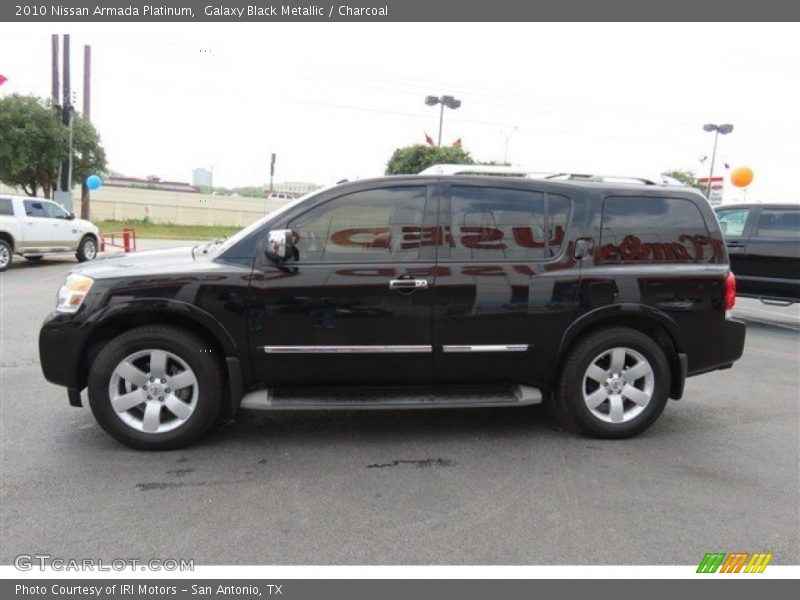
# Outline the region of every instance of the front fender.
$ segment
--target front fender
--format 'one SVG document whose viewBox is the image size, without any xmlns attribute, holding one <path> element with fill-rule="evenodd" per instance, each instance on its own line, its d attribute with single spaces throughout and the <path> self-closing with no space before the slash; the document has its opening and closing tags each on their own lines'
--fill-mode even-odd
<svg viewBox="0 0 800 600">
<path fill-rule="evenodd" d="M 128 320 L 146 316 L 174 316 L 181 320 L 187 320 L 195 323 L 210 334 L 220 345 L 225 356 L 238 356 L 237 345 L 230 334 L 215 317 L 197 306 L 177 300 L 164 298 L 143 298 L 117 303 L 107 306 L 92 314 L 84 323 L 88 340 L 94 332 L 115 322 L 119 319 Z"/>
</svg>

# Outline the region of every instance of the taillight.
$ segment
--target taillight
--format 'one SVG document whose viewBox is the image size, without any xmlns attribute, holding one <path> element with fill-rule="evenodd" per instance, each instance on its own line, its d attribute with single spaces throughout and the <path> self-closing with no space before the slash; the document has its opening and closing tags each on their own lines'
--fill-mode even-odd
<svg viewBox="0 0 800 600">
<path fill-rule="evenodd" d="M 731 311 L 734 307 L 736 299 L 736 283 L 734 273 L 729 271 L 726 276 L 725 281 L 725 307 L 726 311 Z"/>
</svg>

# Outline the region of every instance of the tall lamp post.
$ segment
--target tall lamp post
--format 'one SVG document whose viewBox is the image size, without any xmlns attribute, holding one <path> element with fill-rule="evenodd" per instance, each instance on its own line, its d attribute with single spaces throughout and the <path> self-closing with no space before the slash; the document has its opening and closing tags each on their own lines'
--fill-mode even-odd
<svg viewBox="0 0 800 600">
<path fill-rule="evenodd" d="M 455 110 L 461 106 L 461 101 L 452 96 L 446 95 L 439 97 L 429 95 L 425 99 L 425 104 L 429 106 L 441 105 L 439 126 L 438 145 L 441 146 L 444 107 L 446 106 L 451 109 Z"/>
<path fill-rule="evenodd" d="M 720 134 L 725 135 L 732 132 L 733 128 L 732 124 L 719 124 L 708 123 L 703 126 L 704 131 L 709 132 L 714 132 L 714 142 L 707 188 L 707 196 L 710 200 L 712 182 L 714 170 L 718 138 Z"/>
<path fill-rule="evenodd" d="M 504 164 L 508 164 L 508 152 L 509 142 L 514 133 L 520 128 L 518 126 L 514 126 L 510 131 L 506 137 L 505 140 L 504 158 L 503 159 Z"/>
</svg>

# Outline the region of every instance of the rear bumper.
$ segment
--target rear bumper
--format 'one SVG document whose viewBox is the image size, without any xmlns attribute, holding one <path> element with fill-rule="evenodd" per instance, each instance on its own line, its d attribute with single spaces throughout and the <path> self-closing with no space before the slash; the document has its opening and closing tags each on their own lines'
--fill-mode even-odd
<svg viewBox="0 0 800 600">
<path fill-rule="evenodd" d="M 746 326 L 744 322 L 733 319 L 725 319 L 721 326 L 715 328 L 709 343 L 705 345 L 702 361 L 693 363 L 691 354 L 688 376 L 693 376 L 719 369 L 728 368 L 743 355 L 746 333 Z"/>
</svg>

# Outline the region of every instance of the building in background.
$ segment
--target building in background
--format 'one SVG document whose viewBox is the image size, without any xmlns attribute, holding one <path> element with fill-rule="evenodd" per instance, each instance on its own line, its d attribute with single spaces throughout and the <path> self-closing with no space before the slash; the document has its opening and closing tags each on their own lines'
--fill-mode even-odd
<svg viewBox="0 0 800 600">
<path fill-rule="evenodd" d="M 322 188 L 323 186 L 318 184 L 307 182 L 281 182 L 273 184 L 273 194 L 283 194 L 289 197 L 293 198 L 302 196 L 306 194 Z M 269 193 L 268 185 L 267 187 L 267 192 Z"/>
<path fill-rule="evenodd" d="M 155 175 L 151 175 L 144 178 L 127 177 L 113 172 L 103 181 L 103 186 L 137 188 L 194 193 L 199 193 L 200 189 L 184 182 L 166 181 Z"/>
<path fill-rule="evenodd" d="M 192 185 L 201 189 L 211 189 L 213 186 L 213 171 L 203 168 L 195 168 L 192 172 Z"/>
</svg>

